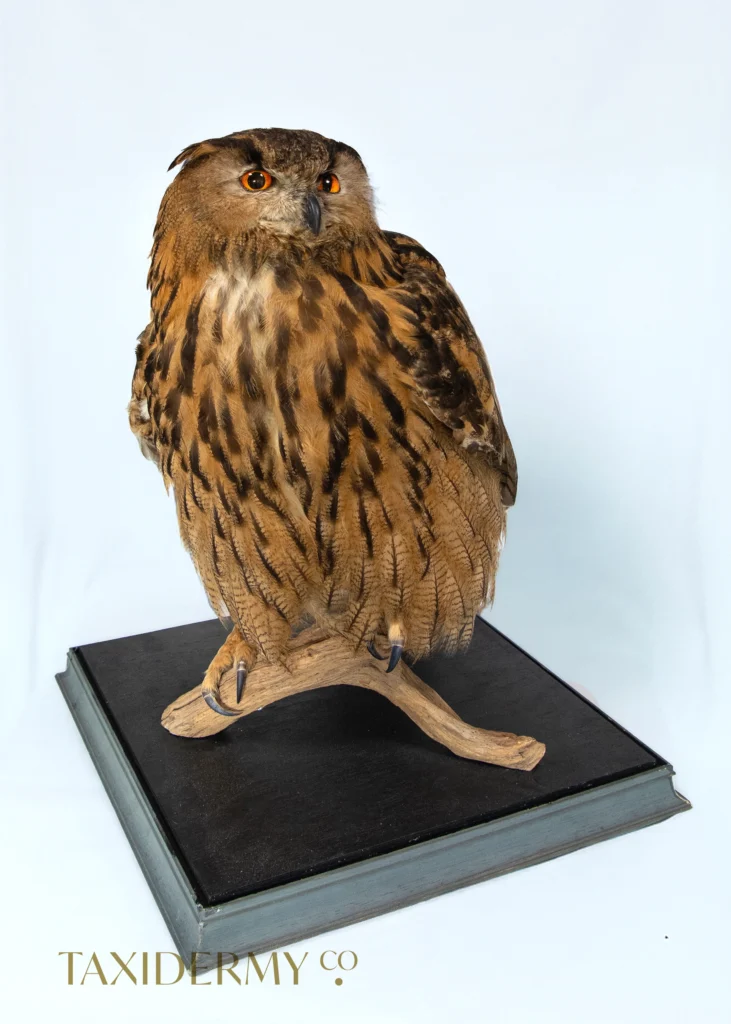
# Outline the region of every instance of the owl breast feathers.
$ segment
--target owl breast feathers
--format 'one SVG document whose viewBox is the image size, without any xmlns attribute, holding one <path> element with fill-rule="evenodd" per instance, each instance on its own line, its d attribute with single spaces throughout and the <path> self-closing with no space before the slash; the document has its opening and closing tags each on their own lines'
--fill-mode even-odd
<svg viewBox="0 0 731 1024">
<path fill-rule="evenodd" d="M 310 132 L 270 129 L 245 132 L 191 146 L 173 163 L 183 167 L 164 195 L 155 231 L 150 273 L 151 321 L 139 339 L 130 413 L 131 427 L 174 491 L 180 530 L 216 614 L 231 617 L 247 644 L 266 661 L 281 660 L 293 628 L 314 621 L 359 647 L 387 637 L 417 658 L 439 649 L 457 650 L 469 643 L 476 614 L 492 597 L 507 508 L 514 501 L 518 472 L 485 356 L 467 314 L 435 259 L 410 238 L 378 229 L 366 172 L 355 150 Z"/>
</svg>

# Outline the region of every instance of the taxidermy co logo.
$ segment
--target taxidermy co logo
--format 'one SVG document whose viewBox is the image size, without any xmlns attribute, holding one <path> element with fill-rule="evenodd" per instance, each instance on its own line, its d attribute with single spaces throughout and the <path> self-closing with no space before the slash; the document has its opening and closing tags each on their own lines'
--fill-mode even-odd
<svg viewBox="0 0 731 1024">
<path fill-rule="evenodd" d="M 336 972 L 333 978 L 335 985 L 343 985 L 343 975 L 355 969 L 359 960 L 355 952 L 326 950 L 317 957 L 306 952 L 298 962 L 287 952 L 273 952 L 267 957 L 250 953 L 242 958 L 227 952 L 210 953 L 206 951 L 192 952 L 189 979 L 184 978 L 186 972 L 183 959 L 176 953 L 170 951 L 133 953 L 125 957 L 115 952 L 86 954 L 79 951 L 60 951 L 57 956 L 66 958 L 66 985 L 108 985 L 127 984 L 147 986 L 170 986 L 182 982 L 198 986 L 230 984 L 246 985 L 264 983 L 273 985 L 288 984 L 299 985 L 304 965 L 308 963 L 327 972 Z M 198 980 L 204 971 L 210 973 L 207 980 Z M 199 961 L 206 957 L 206 968 L 200 967 Z"/>
</svg>

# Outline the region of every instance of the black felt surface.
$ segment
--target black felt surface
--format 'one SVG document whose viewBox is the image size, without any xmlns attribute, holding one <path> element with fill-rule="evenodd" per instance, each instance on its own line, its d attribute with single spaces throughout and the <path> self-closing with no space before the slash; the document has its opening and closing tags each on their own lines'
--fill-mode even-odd
<svg viewBox="0 0 731 1024">
<path fill-rule="evenodd" d="M 200 683 L 207 665 L 225 637 L 222 625 L 214 620 L 76 648 L 202 904 L 213 905 L 479 823 L 665 763 L 481 619 L 469 652 L 457 658 L 438 657 L 418 664 L 417 671 L 470 724 L 536 736 L 547 744 L 547 755 L 531 774 L 460 759 L 426 737 L 406 716 L 378 694 L 344 685 L 295 695 L 251 715 L 210 739 L 187 740 L 171 736 L 160 726 L 161 711 L 175 697 Z"/>
</svg>

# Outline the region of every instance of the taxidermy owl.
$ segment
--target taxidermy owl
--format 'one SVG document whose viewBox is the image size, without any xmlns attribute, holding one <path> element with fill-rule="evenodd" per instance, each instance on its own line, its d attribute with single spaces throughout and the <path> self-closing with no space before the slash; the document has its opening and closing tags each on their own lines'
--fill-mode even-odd
<svg viewBox="0 0 731 1024">
<path fill-rule="evenodd" d="M 436 259 L 410 237 L 379 228 L 365 166 L 355 149 L 307 130 L 255 129 L 190 145 L 170 165 L 181 168 L 163 197 L 154 233 L 149 278 L 152 318 L 139 338 L 129 414 L 132 429 L 174 493 L 180 530 L 215 613 L 233 622 L 230 634 L 208 669 L 204 689 L 211 707 L 227 715 L 217 685 L 223 673 L 236 668 L 238 697 L 255 663 L 283 661 L 292 634 L 310 623 L 395 667 L 403 651 L 414 660 L 440 650 L 456 652 L 469 644 L 476 614 L 491 600 L 508 508 L 516 498 L 517 467 L 484 352 L 467 314 Z"/>
</svg>

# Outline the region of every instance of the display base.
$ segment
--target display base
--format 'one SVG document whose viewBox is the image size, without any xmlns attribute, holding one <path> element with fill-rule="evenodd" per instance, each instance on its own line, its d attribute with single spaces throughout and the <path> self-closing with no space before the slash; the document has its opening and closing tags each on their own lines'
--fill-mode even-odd
<svg viewBox="0 0 731 1024">
<path fill-rule="evenodd" d="M 224 733 L 191 742 L 171 735 L 160 726 L 161 712 L 182 689 L 197 685 L 226 633 L 215 620 L 74 648 L 58 681 L 185 964 L 197 952 L 197 971 L 216 966 L 218 953 L 258 953 L 550 858 L 662 820 L 691 806 L 672 786 L 673 767 L 490 626 L 478 619 L 470 651 L 456 658 L 439 657 L 418 663 L 418 675 L 470 723 L 542 737 L 548 752 L 531 774 L 453 757 L 377 693 L 348 686 L 323 688 L 294 695 L 241 719 Z"/>
</svg>

